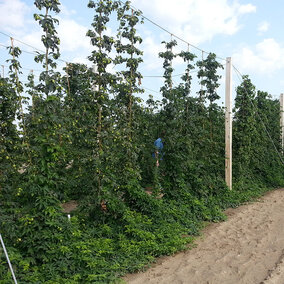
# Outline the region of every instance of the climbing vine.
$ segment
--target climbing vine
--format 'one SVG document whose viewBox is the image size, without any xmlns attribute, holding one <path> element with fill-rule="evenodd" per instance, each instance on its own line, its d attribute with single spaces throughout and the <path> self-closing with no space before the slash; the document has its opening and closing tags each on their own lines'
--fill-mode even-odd
<svg viewBox="0 0 284 284">
<path fill-rule="evenodd" d="M 200 61 L 189 49 L 176 52 L 179 43 L 172 38 L 162 42 L 164 50 L 158 54 L 163 61 L 164 83 L 160 90 L 162 95 L 161 101 L 155 100 L 151 95 L 145 103 L 139 96 L 144 91 L 141 85 L 143 77 L 139 69 L 143 61 L 142 39 L 137 30 L 143 22 L 143 14 L 132 7 L 130 2 L 103 0 L 89 1 L 88 6 L 94 15 L 87 34 L 93 50 L 88 57 L 91 67 L 83 64 L 67 63 L 62 74 L 57 71 L 60 40 L 56 31 L 61 3 L 57 0 L 35 0 L 35 7 L 39 10 L 33 17 L 41 28 L 44 52 L 36 54 L 35 60 L 44 69 L 37 84 L 33 72 L 29 74 L 25 85 L 19 80 L 21 51 L 12 41 L 9 49 L 10 77 L 0 79 L 0 225 L 18 280 L 23 283 L 113 283 L 123 274 L 141 269 L 156 257 L 185 249 L 206 221 L 217 221 L 225 219 L 222 209 L 238 205 L 264 192 L 271 187 L 284 186 L 281 146 L 279 139 L 279 100 L 273 100 L 268 93 L 256 90 L 248 76 L 244 76 L 237 90 L 233 120 L 234 182 L 233 191 L 229 191 L 224 182 L 224 109 L 218 105 L 221 64 L 215 54 L 211 53 Z M 9 283 L 10 277 L 4 256 L 0 254 L 0 282 Z M 179 79 L 174 76 L 177 59 L 184 69 Z M 191 90 L 195 77 L 201 85 L 197 95 Z M 154 143 L 159 137 L 164 146 L 158 154 Z M 112 23 L 112 33 L 108 31 Z"/>
</svg>

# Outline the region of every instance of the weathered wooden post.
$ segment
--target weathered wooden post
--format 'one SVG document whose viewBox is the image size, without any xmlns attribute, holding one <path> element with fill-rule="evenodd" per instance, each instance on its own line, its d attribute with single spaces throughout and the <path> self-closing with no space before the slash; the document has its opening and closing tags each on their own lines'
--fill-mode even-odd
<svg viewBox="0 0 284 284">
<path fill-rule="evenodd" d="M 225 109 L 226 107 L 225 116 L 225 180 L 227 185 L 229 189 L 232 189 L 232 64 L 231 57 L 227 57 L 226 60 L 226 75 L 225 96 Z"/>
</svg>

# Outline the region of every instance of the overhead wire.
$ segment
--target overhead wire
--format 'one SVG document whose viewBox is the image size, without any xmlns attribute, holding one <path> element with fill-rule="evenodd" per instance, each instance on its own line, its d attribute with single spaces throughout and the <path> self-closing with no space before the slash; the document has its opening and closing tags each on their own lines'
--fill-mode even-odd
<svg viewBox="0 0 284 284">
<path fill-rule="evenodd" d="M 23 67 L 21 67 L 21 69 L 29 71 L 37 72 L 41 72 L 45 70 L 42 70 L 38 69 Z M 5 66 L 3 67 L 9 68 L 9 66 L 4 64 L 0 64 L 1 66 Z"/>
<path fill-rule="evenodd" d="M 159 94 L 161 94 L 161 93 L 155 90 L 148 88 L 143 85 L 141 87 L 149 91 Z"/>
<path fill-rule="evenodd" d="M 20 43 L 37 51 L 37 52 L 44 53 L 46 53 L 43 50 L 39 49 L 38 48 L 24 42 L 16 38 L 1 31 L 0 30 L 0 34 L 4 35 L 15 40 L 16 41 Z M 71 63 L 63 59 L 59 58 L 56 60 L 66 63 Z M 34 55 L 38 54 L 34 51 L 33 52 L 24 51 L 22 51 L 26 53 L 30 53 Z"/>
<path fill-rule="evenodd" d="M 147 19 L 146 20 L 159 28 L 170 35 L 172 39 L 172 37 L 173 37 L 193 48 L 202 52 L 203 53 L 210 54 L 210 52 L 208 52 L 187 41 L 179 36 L 171 32 L 167 29 L 162 26 L 149 18 L 150 17 L 145 16 L 143 12 L 136 8 L 135 6 L 131 5 L 130 6 L 131 8 L 137 11 L 140 11 L 142 14 L 143 19 Z M 216 55 L 216 59 L 217 58 L 221 60 L 225 61 L 227 60 L 221 57 Z M 124 1 L 120 0 L 121 3 L 125 3 Z"/>
<path fill-rule="evenodd" d="M 21 52 L 33 55 L 37 55 L 37 53 L 36 52 L 32 52 L 21 49 Z M 1 43 L 0 42 L 0 46 L 7 48 L 10 48 L 10 46 L 7 46 Z"/>
<path fill-rule="evenodd" d="M 0 34 L 4 35 L 10 38 L 11 38 L 11 37 L 15 39 L 13 40 L 20 42 L 20 43 L 29 47 L 40 52 L 44 52 L 43 51 L 35 47 L 24 42 L 9 35 L 1 31 L 0 30 Z"/>
<path fill-rule="evenodd" d="M 143 75 L 143 78 L 164 78 L 164 75 Z M 170 76 L 173 77 L 179 77 L 187 74 L 185 73 L 179 73 L 181 74 L 177 74 Z M 197 70 L 193 70 L 188 73 L 194 73 L 199 71 Z"/>
</svg>

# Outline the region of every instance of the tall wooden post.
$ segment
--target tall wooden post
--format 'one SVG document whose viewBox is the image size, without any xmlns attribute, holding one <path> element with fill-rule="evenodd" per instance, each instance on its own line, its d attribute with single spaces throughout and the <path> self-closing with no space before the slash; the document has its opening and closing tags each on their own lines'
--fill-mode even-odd
<svg viewBox="0 0 284 284">
<path fill-rule="evenodd" d="M 282 92 L 280 95 L 280 122 L 281 138 L 281 142 L 282 150 L 283 152 L 284 144 L 284 95 Z"/>
<path fill-rule="evenodd" d="M 227 185 L 229 189 L 232 189 L 232 64 L 231 57 L 227 57 L 226 60 L 226 76 L 225 97 L 225 106 L 226 110 L 225 115 L 225 180 Z"/>
</svg>

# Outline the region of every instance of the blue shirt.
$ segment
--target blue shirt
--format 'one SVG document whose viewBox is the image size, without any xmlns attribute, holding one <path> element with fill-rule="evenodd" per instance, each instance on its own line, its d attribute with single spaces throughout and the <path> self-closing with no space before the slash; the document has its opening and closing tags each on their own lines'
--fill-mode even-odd
<svg viewBox="0 0 284 284">
<path fill-rule="evenodd" d="M 158 150 L 162 150 L 163 148 L 163 143 L 161 138 L 158 138 L 154 143 L 155 148 Z"/>
<path fill-rule="evenodd" d="M 154 158 L 158 158 L 159 157 L 160 160 L 163 160 L 164 152 L 163 154 L 162 150 L 164 146 L 161 138 L 157 138 L 159 139 L 155 140 L 154 145 L 155 149 L 158 153 L 157 152 L 158 156 L 156 156 L 155 153 L 152 153 L 152 155 Z"/>
</svg>

